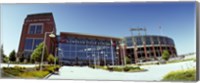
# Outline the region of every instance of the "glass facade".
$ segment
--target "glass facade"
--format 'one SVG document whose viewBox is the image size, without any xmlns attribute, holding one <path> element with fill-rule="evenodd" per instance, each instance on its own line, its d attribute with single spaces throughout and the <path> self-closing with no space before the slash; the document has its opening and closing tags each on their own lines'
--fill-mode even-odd
<svg viewBox="0 0 200 83">
<path fill-rule="evenodd" d="M 159 43 L 159 42 L 164 45 L 167 45 L 165 44 L 170 45 L 174 45 L 174 41 L 171 39 L 166 37 L 158 36 L 137 36 L 133 38 L 137 45 L 140 46 L 138 45 L 143 45 L 143 41 L 145 41 L 146 45 L 152 45 L 150 44 L 154 43 L 154 45 L 158 45 Z M 133 46 L 133 42 L 131 37 L 126 37 L 125 39 L 127 47 L 128 46 Z"/>
<path fill-rule="evenodd" d="M 97 39 L 81 38 L 68 37 L 61 40 L 61 41 L 65 40 L 66 42 L 59 43 L 59 48 L 60 50 L 58 52 L 59 57 L 59 61 L 60 61 L 64 64 L 73 65 L 77 64 L 82 65 L 95 64 L 94 62 L 96 62 L 96 64 L 100 63 L 100 64 L 105 62 L 103 61 L 106 61 L 106 64 L 112 64 L 112 59 L 113 61 L 115 60 L 111 58 L 113 54 L 113 58 L 115 58 L 116 54 L 114 53 L 116 53 L 114 49 L 113 45 L 111 45 L 111 41 L 109 40 L 99 40 Z"/>
</svg>

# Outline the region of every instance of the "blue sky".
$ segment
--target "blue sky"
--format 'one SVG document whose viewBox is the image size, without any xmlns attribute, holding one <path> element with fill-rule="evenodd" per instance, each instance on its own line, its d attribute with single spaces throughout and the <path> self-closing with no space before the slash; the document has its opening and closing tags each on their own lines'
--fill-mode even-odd
<svg viewBox="0 0 200 83">
<path fill-rule="evenodd" d="M 178 54 L 183 54 L 191 52 L 196 52 L 196 19 L 195 2 L 171 2 L 159 3 L 161 2 L 153 3 L 140 3 L 135 3 L 84 3 L 50 4 L 1 4 L 1 27 L 3 31 L 1 34 L 4 46 L 4 50 L 7 55 L 14 49 L 17 51 L 18 50 L 19 42 L 23 24 L 25 17 L 29 14 L 37 13 L 52 12 L 56 23 L 57 33 L 62 32 L 75 32 L 93 34 L 100 35 L 104 35 L 118 37 L 130 36 L 129 28 L 140 27 L 147 27 L 147 34 L 152 35 L 162 35 L 170 37 L 174 40 L 177 50 Z M 160 25 L 162 28 L 162 34 L 160 34 L 159 27 Z M 135 35 L 138 33 L 134 33 Z"/>
</svg>

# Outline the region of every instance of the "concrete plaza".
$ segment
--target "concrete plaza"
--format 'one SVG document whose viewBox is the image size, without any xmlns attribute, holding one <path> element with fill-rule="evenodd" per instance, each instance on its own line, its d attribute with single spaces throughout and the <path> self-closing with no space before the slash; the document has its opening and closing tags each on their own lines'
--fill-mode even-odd
<svg viewBox="0 0 200 83">
<path fill-rule="evenodd" d="M 59 73 L 59 75 L 52 75 L 47 79 L 70 79 L 75 80 L 73 79 L 80 80 L 124 80 L 122 81 L 126 80 L 143 81 L 158 81 L 162 80 L 164 75 L 165 75 L 171 71 L 185 69 L 196 67 L 196 62 L 192 61 L 189 61 L 185 62 L 175 63 L 169 64 L 157 65 L 153 65 L 141 66 L 141 68 L 144 68 L 148 70 L 149 71 L 143 72 L 131 72 L 133 73 L 127 72 L 112 72 L 100 69 L 94 69 L 87 67 L 68 66 L 64 66 L 60 68 Z"/>
</svg>

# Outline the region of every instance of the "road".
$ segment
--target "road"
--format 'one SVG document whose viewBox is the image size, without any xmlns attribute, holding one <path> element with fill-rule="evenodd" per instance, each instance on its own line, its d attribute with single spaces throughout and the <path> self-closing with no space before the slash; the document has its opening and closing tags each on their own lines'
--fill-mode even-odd
<svg viewBox="0 0 200 83">
<path fill-rule="evenodd" d="M 162 80 L 163 76 L 167 74 L 167 73 L 171 71 L 185 69 L 189 68 L 196 67 L 196 62 L 192 61 L 186 61 L 188 62 L 184 62 L 169 64 L 159 65 L 155 65 L 141 66 L 141 68 L 144 68 L 149 70 L 145 72 L 136 72 L 132 73 L 128 72 L 112 72 L 100 69 L 94 69 L 87 67 L 81 67 L 73 66 L 75 67 L 69 66 L 65 66 L 61 67 L 59 71 L 61 73 L 58 75 L 52 75 L 47 79 L 68 79 L 75 80 L 73 79 L 82 80 L 126 80 L 143 81 L 158 81 Z"/>
</svg>

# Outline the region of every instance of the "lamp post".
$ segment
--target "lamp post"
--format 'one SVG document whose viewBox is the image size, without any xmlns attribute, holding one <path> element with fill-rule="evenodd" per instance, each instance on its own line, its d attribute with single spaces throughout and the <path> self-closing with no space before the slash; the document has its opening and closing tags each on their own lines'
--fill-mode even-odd
<svg viewBox="0 0 200 83">
<path fill-rule="evenodd" d="M 104 55 L 104 65 L 106 65 L 106 59 L 107 55 Z"/>
<path fill-rule="evenodd" d="M 112 39 L 110 40 L 111 44 L 111 50 L 112 62 L 113 67 L 114 65 L 114 60 L 113 47 L 113 40 Z"/>
<path fill-rule="evenodd" d="M 96 61 L 95 54 L 91 55 L 94 57 L 94 61 L 93 59 L 94 64 L 94 68 L 96 68 Z"/>
<path fill-rule="evenodd" d="M 40 72 L 42 70 L 43 62 L 45 49 L 46 41 L 46 35 L 49 34 L 50 34 L 49 37 L 54 38 L 56 36 L 53 34 L 53 30 L 52 32 L 45 32 L 45 36 L 43 41 L 44 41 L 43 49 L 42 54 L 40 66 Z"/>
<path fill-rule="evenodd" d="M 58 50 L 58 46 L 55 50 L 55 55 L 54 62 L 54 66 L 56 66 L 56 59 L 58 59 L 57 54 Z"/>
<path fill-rule="evenodd" d="M 89 66 L 90 64 L 90 57 L 91 56 L 87 55 Z"/>
<path fill-rule="evenodd" d="M 105 53 L 102 51 L 100 52 L 101 56 L 101 61 L 102 59 L 102 55 Z M 105 64 L 105 63 L 104 62 L 104 64 Z"/>
<path fill-rule="evenodd" d="M 62 49 L 58 48 L 59 52 L 60 50 L 62 54 L 60 55 L 63 56 L 63 52 Z M 61 59 L 60 59 L 59 61 L 60 65 L 63 65 L 61 63 L 63 62 L 61 61 L 60 60 L 63 60 Z M 59 56 L 59 58 L 60 58 L 60 57 Z"/>
<path fill-rule="evenodd" d="M 55 54 L 54 61 L 54 67 L 56 64 L 56 57 L 57 47 L 55 50 L 54 56 Z"/>
</svg>

